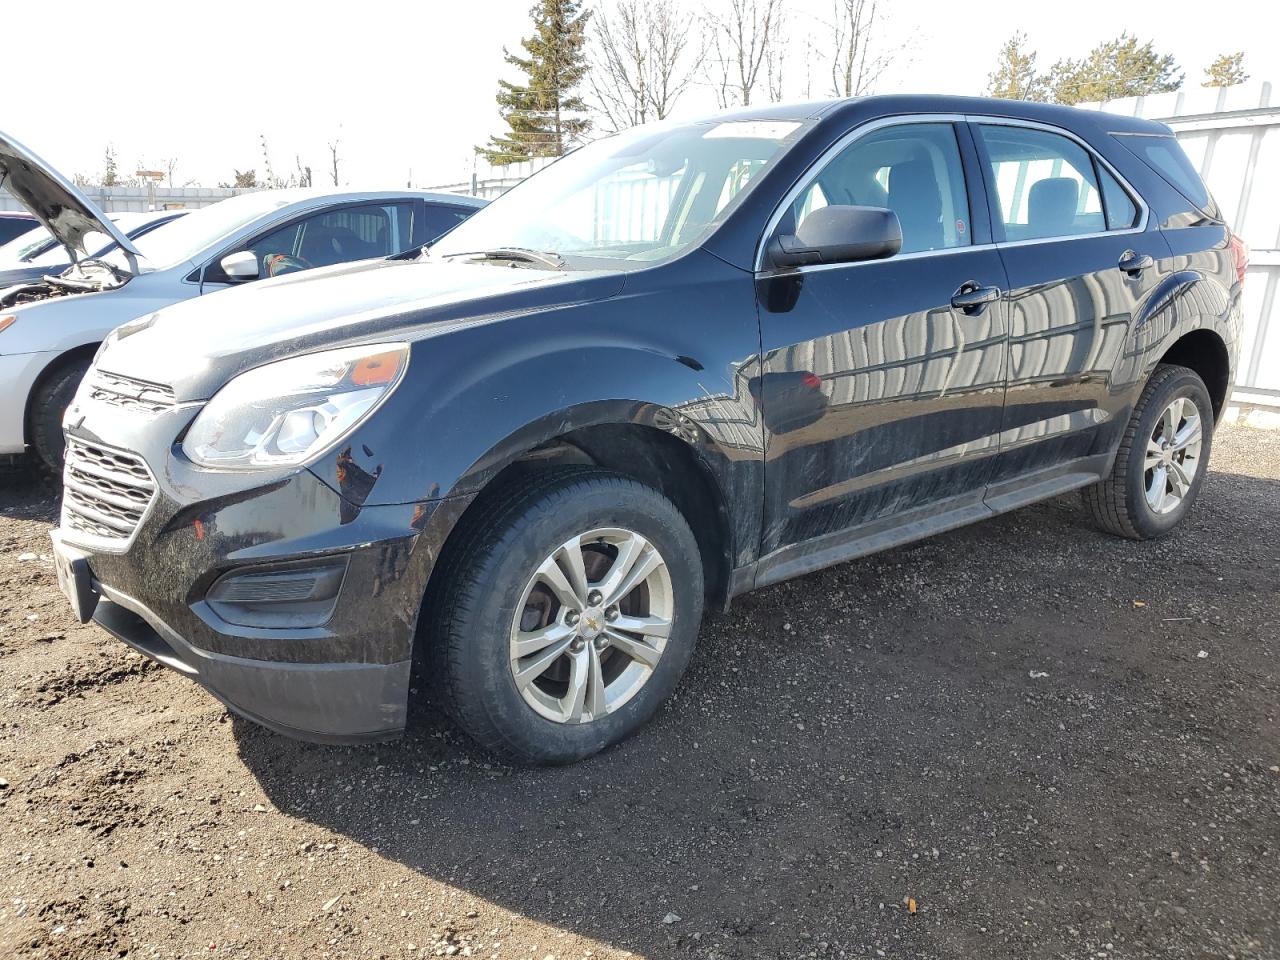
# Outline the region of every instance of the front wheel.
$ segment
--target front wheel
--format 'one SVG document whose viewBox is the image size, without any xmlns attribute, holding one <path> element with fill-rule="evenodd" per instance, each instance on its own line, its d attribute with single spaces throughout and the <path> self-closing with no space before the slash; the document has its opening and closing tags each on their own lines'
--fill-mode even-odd
<svg viewBox="0 0 1280 960">
<path fill-rule="evenodd" d="M 629 478 L 593 468 L 550 469 L 530 483 L 507 487 L 483 506 L 485 516 L 461 531 L 462 545 L 446 559 L 453 563 L 439 601 L 429 654 L 448 712 L 479 745 L 511 761 L 534 764 L 557 764 L 579 760 L 629 736 L 645 722 L 674 689 L 692 657 L 702 610 L 703 576 L 696 540 L 682 515 L 664 495 Z"/>
<path fill-rule="evenodd" d="M 91 364 L 88 358 L 69 361 L 55 370 L 40 383 L 31 399 L 29 429 L 31 445 L 40 459 L 52 471 L 59 474 L 62 472 L 65 443 L 62 427 L 63 418 Z"/>
<path fill-rule="evenodd" d="M 1134 409 L 1120 445 L 1111 476 L 1083 491 L 1083 498 L 1096 523 L 1106 531 L 1132 539 L 1148 539 L 1167 533 L 1185 517 L 1203 485 L 1212 443 L 1214 415 L 1208 392 L 1200 376 L 1190 369 L 1174 365 L 1160 365 L 1149 380 Z"/>
</svg>

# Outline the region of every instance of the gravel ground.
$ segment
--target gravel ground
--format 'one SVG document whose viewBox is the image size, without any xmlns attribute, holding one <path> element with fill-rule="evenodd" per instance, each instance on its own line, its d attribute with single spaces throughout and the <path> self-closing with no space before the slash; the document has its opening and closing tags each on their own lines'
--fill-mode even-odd
<svg viewBox="0 0 1280 960">
<path fill-rule="evenodd" d="M 1203 498 L 1183 528 L 1159 543 L 1128 543 L 1093 532 L 1073 496 L 756 593 L 706 623 L 692 668 L 676 699 L 634 740 L 567 770 L 513 771 L 480 754 L 429 710 L 402 743 L 337 749 L 293 742 L 233 718 L 194 685 L 145 661 L 95 627 L 73 623 L 45 556 L 56 504 L 48 484 L 28 477 L 0 490 L 0 956 L 11 957 L 484 957 L 965 958 L 1280 957 L 1280 433 L 1222 429 Z"/>
</svg>

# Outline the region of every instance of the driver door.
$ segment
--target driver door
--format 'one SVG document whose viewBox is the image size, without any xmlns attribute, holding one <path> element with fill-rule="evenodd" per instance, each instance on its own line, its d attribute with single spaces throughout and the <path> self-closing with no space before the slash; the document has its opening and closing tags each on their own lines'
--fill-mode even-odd
<svg viewBox="0 0 1280 960">
<path fill-rule="evenodd" d="M 772 234 L 792 233 L 810 212 L 829 203 L 887 207 L 896 213 L 904 235 L 901 252 L 888 259 L 763 271 L 756 277 L 762 332 L 762 373 L 752 392 L 758 396 L 766 431 L 764 567 L 759 582 L 768 582 L 846 555 L 850 556 L 908 538 L 904 532 L 956 524 L 983 514 L 982 500 L 998 447 L 1002 420 L 1008 328 L 999 293 L 1006 285 L 1003 263 L 993 246 L 976 153 L 966 128 L 947 119 L 895 122 L 858 136 L 831 156 L 797 193 Z M 963 296 L 976 290 L 986 301 L 965 306 Z"/>
</svg>

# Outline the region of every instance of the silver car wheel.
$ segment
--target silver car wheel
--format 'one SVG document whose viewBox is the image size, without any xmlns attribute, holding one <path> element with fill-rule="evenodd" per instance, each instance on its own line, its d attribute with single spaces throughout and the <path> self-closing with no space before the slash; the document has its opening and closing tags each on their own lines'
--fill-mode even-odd
<svg viewBox="0 0 1280 960">
<path fill-rule="evenodd" d="M 515 685 L 525 702 L 541 716 L 559 723 L 589 723 L 617 710 L 633 698 L 653 675 L 670 636 L 674 608 L 672 584 L 668 566 L 655 546 L 636 532 L 618 528 L 597 528 L 560 544 L 536 569 L 525 588 L 512 625 L 510 639 L 510 666 Z"/>
<path fill-rule="evenodd" d="M 1161 415 L 1148 439 L 1144 467 L 1144 477 L 1146 501 L 1155 514 L 1166 514 L 1176 509 L 1189 494 L 1200 469 L 1203 433 L 1200 412 L 1190 398 L 1180 397 L 1174 399 Z"/>
</svg>

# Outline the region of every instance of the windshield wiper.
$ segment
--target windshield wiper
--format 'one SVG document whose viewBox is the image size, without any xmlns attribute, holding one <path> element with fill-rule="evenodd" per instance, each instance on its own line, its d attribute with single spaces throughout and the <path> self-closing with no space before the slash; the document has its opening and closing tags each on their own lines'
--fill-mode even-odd
<svg viewBox="0 0 1280 960">
<path fill-rule="evenodd" d="M 563 269 L 565 262 L 564 257 L 553 251 L 540 251 L 522 247 L 499 247 L 491 249 L 445 254 L 444 258 L 467 257 L 480 260 L 509 261 L 516 263 L 530 263 L 539 264 L 552 269 Z"/>
</svg>

